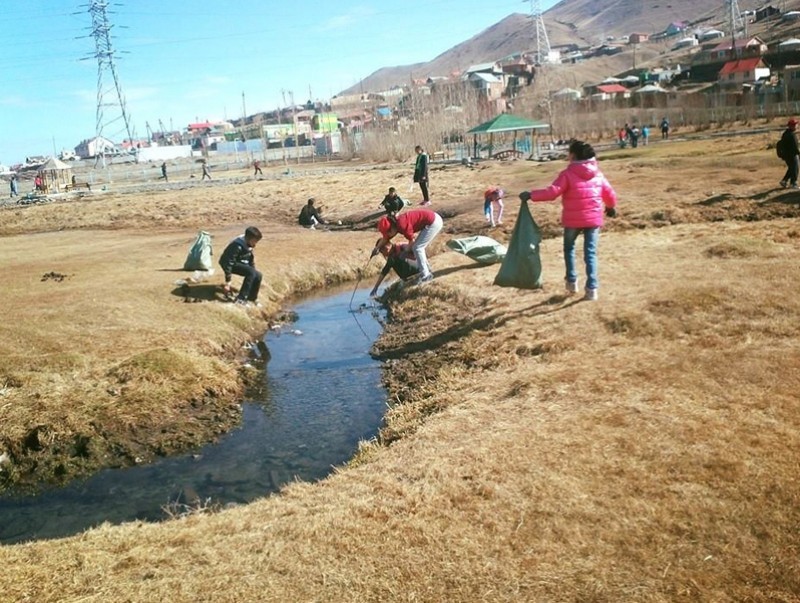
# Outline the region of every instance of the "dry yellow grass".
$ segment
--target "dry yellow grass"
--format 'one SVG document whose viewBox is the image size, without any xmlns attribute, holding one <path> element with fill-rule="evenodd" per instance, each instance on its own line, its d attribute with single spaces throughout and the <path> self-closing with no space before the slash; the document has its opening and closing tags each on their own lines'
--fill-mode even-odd
<svg viewBox="0 0 800 603">
<path fill-rule="evenodd" d="M 800 601 L 800 489 L 797 454 L 800 444 L 800 299 L 797 295 L 799 194 L 773 189 L 781 174 L 763 137 L 670 144 L 604 155 L 603 169 L 621 194 L 621 216 L 601 235 L 601 301 L 580 304 L 561 295 L 562 267 L 560 239 L 543 242 L 545 290 L 523 291 L 491 287 L 496 267 L 479 267 L 451 252 L 433 256 L 437 279 L 425 289 L 407 289 L 391 298 L 393 320 L 379 346 L 393 367 L 386 373 L 393 401 L 379 443 L 363 445 L 355 461 L 319 484 L 291 484 L 279 495 L 239 508 L 155 525 L 104 526 L 67 540 L 0 547 L 0 601 L 763 601 Z M 367 214 L 387 186 L 407 178 L 407 169 L 311 176 L 291 183 L 253 183 L 167 195 L 123 196 L 28 210 L 28 221 L 0 215 L 0 247 L 13 315 L 2 327 L 2 367 L 13 384 L 0 402 L 2 442 L 48 416 L 67 433 L 89 423 L 100 408 L 103 424 L 147 427 L 134 408 L 121 409 L 105 388 L 129 384 L 137 406 L 155 397 L 151 410 L 184 441 L 186 400 L 203 395 L 195 381 L 218 388 L 214 399 L 230 404 L 239 382 L 229 360 L 238 343 L 266 318 L 231 312 L 220 304 L 184 304 L 170 292 L 177 273 L 159 271 L 180 266 L 195 228 L 225 222 L 216 249 L 248 221 L 264 226 L 268 236 L 257 252 L 273 291 L 273 306 L 302 284 L 354 277 L 374 238 L 372 230 L 310 233 L 290 226 L 304 196 L 326 190 L 330 212 L 346 217 Z M 561 165 L 509 163 L 476 170 L 455 168 L 434 172 L 434 203 L 448 216 L 441 240 L 483 229 L 480 194 L 486 184 L 500 182 L 511 191 L 548 182 Z M 558 205 L 533 206 L 545 232 L 557 235 Z M 38 281 L 50 270 L 71 275 L 62 282 Z M 54 232 L 60 220 L 92 230 Z M 145 218 L 156 206 L 161 215 L 153 228 Z M 112 431 L 94 436 L 104 442 L 121 435 Z"/>
</svg>

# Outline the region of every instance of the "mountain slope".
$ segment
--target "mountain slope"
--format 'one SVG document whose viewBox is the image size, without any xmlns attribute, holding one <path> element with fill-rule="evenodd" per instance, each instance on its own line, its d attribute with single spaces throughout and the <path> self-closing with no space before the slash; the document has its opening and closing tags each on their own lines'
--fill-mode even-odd
<svg viewBox="0 0 800 603">
<path fill-rule="evenodd" d="M 583 47 L 601 44 L 609 36 L 617 37 L 636 32 L 651 34 L 663 31 L 671 22 L 682 21 L 699 26 L 717 27 L 727 31 L 727 0 L 563 0 L 543 14 L 551 46 L 573 43 Z M 432 76 L 445 76 L 462 71 L 472 65 L 501 59 L 512 54 L 531 50 L 534 46 L 534 31 L 529 14 L 514 13 L 467 40 L 442 53 L 429 62 L 382 68 L 365 78 L 358 84 L 341 92 L 347 94 L 363 91 L 377 92 L 394 86 L 407 84 L 413 79 L 422 79 Z M 754 8 L 764 3 L 756 0 L 737 0 L 741 10 Z M 785 0 L 785 10 L 796 10 L 800 5 L 800 0 Z M 633 61 L 628 58 L 616 58 L 612 63 L 626 64 L 627 69 Z M 640 56 L 639 64 L 646 60 L 646 56 Z M 587 71 L 583 64 L 577 71 Z"/>
</svg>

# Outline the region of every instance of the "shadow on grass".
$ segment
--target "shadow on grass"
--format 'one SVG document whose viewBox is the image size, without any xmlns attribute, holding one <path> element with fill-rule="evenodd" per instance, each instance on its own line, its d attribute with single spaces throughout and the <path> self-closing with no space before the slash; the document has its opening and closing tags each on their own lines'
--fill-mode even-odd
<svg viewBox="0 0 800 603">
<path fill-rule="evenodd" d="M 724 193 L 713 196 L 698 202 L 698 205 L 706 206 L 710 206 L 727 201 L 731 200 L 735 197 L 729 193 Z"/>
<path fill-rule="evenodd" d="M 760 199 L 759 206 L 766 206 L 778 203 L 788 205 L 800 206 L 800 190 L 795 191 L 784 192 L 773 197 L 767 198 L 762 197 L 763 200 Z M 757 196 L 755 195 L 750 198 L 755 200 L 759 200 Z"/>
<path fill-rule="evenodd" d="M 486 268 L 500 265 L 494 264 L 486 264 L 477 263 L 473 264 L 467 264 L 459 266 L 455 266 L 434 271 L 434 276 L 439 277 L 447 275 L 456 272 L 464 270 L 471 270 L 481 268 Z"/>
<path fill-rule="evenodd" d="M 582 298 L 574 298 L 564 295 L 552 295 L 539 302 L 516 312 L 493 313 L 483 317 L 476 317 L 456 323 L 446 330 L 425 339 L 409 342 L 395 348 L 382 350 L 377 357 L 382 360 L 398 359 L 410 354 L 426 351 L 433 351 L 464 338 L 474 331 L 485 331 L 501 327 L 521 315 L 533 312 L 540 314 L 548 314 L 566 309 L 581 302 Z M 535 312 L 539 309 L 544 309 L 544 311 Z"/>
<path fill-rule="evenodd" d="M 176 287 L 171 292 L 172 295 L 183 298 L 185 303 L 198 303 L 206 301 L 229 302 L 230 300 L 224 294 L 220 285 L 208 284 L 205 283 L 193 284 L 186 283 Z"/>
</svg>

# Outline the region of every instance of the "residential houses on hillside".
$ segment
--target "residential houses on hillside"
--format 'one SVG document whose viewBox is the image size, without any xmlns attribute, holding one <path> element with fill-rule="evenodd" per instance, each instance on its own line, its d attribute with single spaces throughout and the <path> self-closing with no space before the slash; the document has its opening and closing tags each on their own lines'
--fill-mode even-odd
<svg viewBox="0 0 800 603">
<path fill-rule="evenodd" d="M 335 96 L 327 103 L 309 103 L 251 115 L 231 122 L 200 121 L 190 124 L 182 132 L 154 133 L 150 140 L 137 142 L 135 146 L 184 144 L 202 152 L 241 143 L 248 149 L 252 140 L 269 147 L 314 145 L 316 140 L 339 133 L 359 133 L 371 128 L 398 129 L 411 124 L 433 96 L 446 112 L 460 112 L 464 102 L 477 102 L 482 114 L 504 113 L 527 88 L 536 86 L 538 66 L 530 53 L 520 53 L 470 66 L 458 72 L 437 74 L 385 89 Z M 563 63 L 577 63 L 601 56 L 610 56 L 624 52 L 632 45 L 636 48 L 657 42 L 663 48 L 669 47 L 682 58 L 681 64 L 664 63 L 658 67 L 635 69 L 619 74 L 598 74 L 598 81 L 585 83 L 581 88 L 563 88 L 550 92 L 552 98 L 561 102 L 640 104 L 642 99 L 680 95 L 684 84 L 693 84 L 694 88 L 729 94 L 762 94 L 774 92 L 788 98 L 800 98 L 800 39 L 790 38 L 768 46 L 759 36 L 739 37 L 732 41 L 723 30 L 676 20 L 659 32 L 635 31 L 619 38 L 608 38 L 602 44 L 581 46 L 573 43 L 554 47 L 551 59 Z M 748 13 L 753 22 L 771 19 L 776 25 L 790 15 L 768 5 Z M 88 140 L 75 148 L 79 156 L 91 156 L 108 148 L 119 148 L 110 141 Z M 130 141 L 119 146 L 134 146 Z"/>
</svg>

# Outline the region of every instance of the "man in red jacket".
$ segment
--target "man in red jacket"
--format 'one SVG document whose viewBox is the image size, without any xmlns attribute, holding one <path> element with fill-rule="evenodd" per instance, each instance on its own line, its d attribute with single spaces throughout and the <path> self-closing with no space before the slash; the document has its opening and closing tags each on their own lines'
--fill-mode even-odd
<svg viewBox="0 0 800 603">
<path fill-rule="evenodd" d="M 399 233 L 407 239 L 419 266 L 420 276 L 419 283 L 431 281 L 433 277 L 427 258 L 426 249 L 442 229 L 443 223 L 441 216 L 436 212 L 426 209 L 414 209 L 395 216 L 390 215 L 382 217 L 378 222 L 378 229 L 383 237 L 375 247 L 379 248 Z"/>
</svg>

